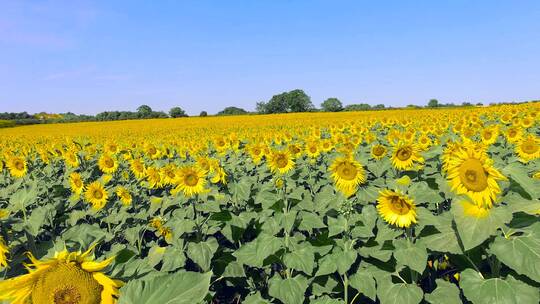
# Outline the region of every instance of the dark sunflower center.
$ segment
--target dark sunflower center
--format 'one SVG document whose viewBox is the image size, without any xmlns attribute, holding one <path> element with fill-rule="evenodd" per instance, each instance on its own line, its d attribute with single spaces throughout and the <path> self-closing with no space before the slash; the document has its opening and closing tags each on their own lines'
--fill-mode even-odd
<svg viewBox="0 0 540 304">
<path fill-rule="evenodd" d="M 24 169 L 24 162 L 20 160 L 16 160 L 14 163 L 15 168 L 20 171 Z"/>
<path fill-rule="evenodd" d="M 103 193 L 98 189 L 97 189 L 93 191 L 93 197 L 97 199 L 99 199 L 103 198 Z"/>
<path fill-rule="evenodd" d="M 197 185 L 199 177 L 192 173 L 190 173 L 186 175 L 184 179 L 186 185 L 192 187 L 196 185 Z"/>
<path fill-rule="evenodd" d="M 276 159 L 276 163 L 279 168 L 285 168 L 287 166 L 288 162 L 288 160 L 286 156 L 284 155 L 279 155 Z"/>
<path fill-rule="evenodd" d="M 375 146 L 377 147 L 374 147 L 373 151 L 374 155 L 379 156 L 381 156 L 385 151 L 384 147 L 380 146 Z"/>
<path fill-rule="evenodd" d="M 412 153 L 413 152 L 409 149 L 411 148 L 400 148 L 397 152 L 397 158 L 402 161 L 406 161 L 407 160 L 411 157 Z"/>
<path fill-rule="evenodd" d="M 255 155 L 259 155 L 261 152 L 261 150 L 257 148 L 256 147 L 253 151 L 254 156 Z"/>
<path fill-rule="evenodd" d="M 77 179 L 74 180 L 74 184 L 79 188 L 82 187 L 82 182 L 81 180 L 77 178 Z"/>
<path fill-rule="evenodd" d="M 80 294 L 75 287 L 71 286 L 65 286 L 54 291 L 54 304 L 76 304 L 80 303 L 81 296 Z"/>
<path fill-rule="evenodd" d="M 338 174 L 342 179 L 349 180 L 353 180 L 357 175 L 357 168 L 353 165 L 349 163 L 343 163 L 338 166 L 337 170 Z"/>
<path fill-rule="evenodd" d="M 523 143 L 521 147 L 523 152 L 527 153 L 528 154 L 532 154 L 536 153 L 539 149 L 539 147 L 535 142 L 528 140 Z"/>
<path fill-rule="evenodd" d="M 492 136 L 493 135 L 491 131 L 485 131 L 484 134 L 484 138 L 486 139 L 490 139 Z"/>
<path fill-rule="evenodd" d="M 391 200 L 391 208 L 393 212 L 402 215 L 409 213 L 410 209 L 411 209 L 409 204 L 403 199 L 397 196 L 392 196 L 390 200 Z"/>
<path fill-rule="evenodd" d="M 104 162 L 104 163 L 107 168 L 111 168 L 114 167 L 114 161 L 110 158 L 106 158 Z"/>
<path fill-rule="evenodd" d="M 156 154 L 157 151 L 155 147 L 151 147 L 148 151 L 150 155 L 152 155 Z"/>
<path fill-rule="evenodd" d="M 479 160 L 471 158 L 463 162 L 459 169 L 460 179 L 462 183 L 467 189 L 471 191 L 478 192 L 482 191 L 488 187 L 487 176 L 482 164 Z"/>
<path fill-rule="evenodd" d="M 313 146 L 311 147 L 310 148 L 310 152 L 313 153 L 317 152 L 317 148 Z"/>
</svg>

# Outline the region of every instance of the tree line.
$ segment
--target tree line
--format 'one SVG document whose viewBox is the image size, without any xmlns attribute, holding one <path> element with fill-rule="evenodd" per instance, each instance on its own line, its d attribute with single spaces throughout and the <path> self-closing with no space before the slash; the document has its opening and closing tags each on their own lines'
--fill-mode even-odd
<svg viewBox="0 0 540 304">
<path fill-rule="evenodd" d="M 320 108 L 316 108 L 312 102 L 310 97 L 302 89 L 297 89 L 290 91 L 281 93 L 273 96 L 270 100 L 256 103 L 255 112 L 250 112 L 238 107 L 230 106 L 217 113 L 218 116 L 225 115 L 268 114 L 282 113 L 305 112 L 322 112 L 359 111 L 397 109 L 396 107 L 388 107 L 383 104 L 372 105 L 365 103 L 361 103 L 345 105 L 337 98 L 333 97 L 328 98 L 321 103 Z M 0 120 L 11 121 L 18 125 L 45 123 L 57 123 L 91 121 L 105 121 L 120 120 L 187 117 L 187 113 L 180 107 L 174 107 L 170 109 L 168 113 L 161 111 L 154 111 L 149 105 L 141 105 L 134 111 L 106 111 L 93 115 L 75 114 L 71 112 L 56 114 L 40 113 L 34 114 L 30 114 L 26 112 L 14 113 L 5 112 L 0 114 Z M 466 106 L 482 106 L 482 103 L 473 104 L 468 102 L 464 102 L 460 104 L 448 103 L 441 103 L 436 99 L 430 99 L 425 106 L 413 105 L 408 105 L 404 108 L 430 108 Z M 206 111 L 201 111 L 199 115 L 201 117 L 209 116 Z"/>
</svg>

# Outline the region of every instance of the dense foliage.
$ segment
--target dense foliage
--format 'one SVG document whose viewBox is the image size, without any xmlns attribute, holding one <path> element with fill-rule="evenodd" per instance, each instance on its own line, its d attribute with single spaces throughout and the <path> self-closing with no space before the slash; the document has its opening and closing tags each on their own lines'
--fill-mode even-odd
<svg viewBox="0 0 540 304">
<path fill-rule="evenodd" d="M 4 271 L 4 280 L 0 282 L 0 300 L 48 299 L 92 299 L 122 303 L 437 303 L 539 303 L 540 278 L 540 130 L 539 104 L 479 108 L 323 113 L 214 117 L 28 126 L 0 129 L 0 266 Z"/>
</svg>

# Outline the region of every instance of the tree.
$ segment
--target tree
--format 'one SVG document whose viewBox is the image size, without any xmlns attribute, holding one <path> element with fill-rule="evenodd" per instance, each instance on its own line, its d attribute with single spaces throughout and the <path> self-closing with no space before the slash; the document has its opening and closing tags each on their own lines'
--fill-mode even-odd
<svg viewBox="0 0 540 304">
<path fill-rule="evenodd" d="M 182 108 L 178 107 L 174 107 L 170 109 L 169 114 L 172 118 L 185 117 L 187 117 L 188 116 Z"/>
<path fill-rule="evenodd" d="M 372 107 L 374 109 L 385 109 L 385 105 L 383 104 L 378 104 Z"/>
<path fill-rule="evenodd" d="M 205 117 L 209 114 L 205 111 L 201 111 L 199 116 L 201 117 Z"/>
<path fill-rule="evenodd" d="M 266 103 L 262 102 L 258 103 L 256 107 L 258 112 L 268 114 L 275 113 L 298 112 L 305 112 L 313 110 L 314 108 L 309 96 L 302 90 L 297 89 L 292 91 L 279 94 L 272 97 L 271 100 Z"/>
<path fill-rule="evenodd" d="M 347 105 L 344 109 L 344 111 L 366 111 L 371 109 L 371 107 L 370 105 L 365 103 L 360 103 L 362 104 L 355 104 Z"/>
<path fill-rule="evenodd" d="M 153 111 L 151 107 L 147 105 L 142 105 L 138 107 L 137 110 L 139 118 L 146 118 L 150 116 L 152 112 Z"/>
<path fill-rule="evenodd" d="M 430 99 L 428 103 L 428 107 L 435 108 L 433 107 L 438 107 L 439 105 L 439 103 L 437 99 Z"/>
<path fill-rule="evenodd" d="M 249 113 L 244 109 L 232 106 L 228 107 L 227 107 L 223 110 L 217 113 L 217 115 L 241 115 Z"/>
<path fill-rule="evenodd" d="M 338 112 L 343 110 L 343 106 L 340 100 L 336 98 L 327 98 L 321 105 L 323 111 L 330 112 Z"/>
<path fill-rule="evenodd" d="M 469 102 L 464 102 L 463 101 L 462 106 L 467 106 L 465 107 L 472 106 L 473 106 L 473 104 Z"/>
</svg>

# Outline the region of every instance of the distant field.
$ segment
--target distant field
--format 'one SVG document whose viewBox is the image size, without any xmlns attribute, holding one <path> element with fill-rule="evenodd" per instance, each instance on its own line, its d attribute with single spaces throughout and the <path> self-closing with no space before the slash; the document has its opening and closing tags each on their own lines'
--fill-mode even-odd
<svg viewBox="0 0 540 304">
<path fill-rule="evenodd" d="M 538 303 L 540 240 L 540 108 L 539 103 L 508 106 L 410 110 L 234 116 L 31 125 L 4 129 L 0 120 L 0 266 L 7 278 L 0 282 L 0 300 L 10 301 L 22 295 L 36 299 L 90 296 L 97 289 L 103 299 L 125 303 L 381 303 L 463 303 Z M 29 263 L 25 251 L 36 257 L 29 268 L 41 270 L 27 274 L 22 263 Z M 85 273 L 101 278 L 96 286 L 85 285 Z M 81 253 L 90 248 L 95 257 Z M 72 265 L 57 268 L 58 261 Z M 60 279 L 51 280 L 54 270 Z"/>
</svg>

